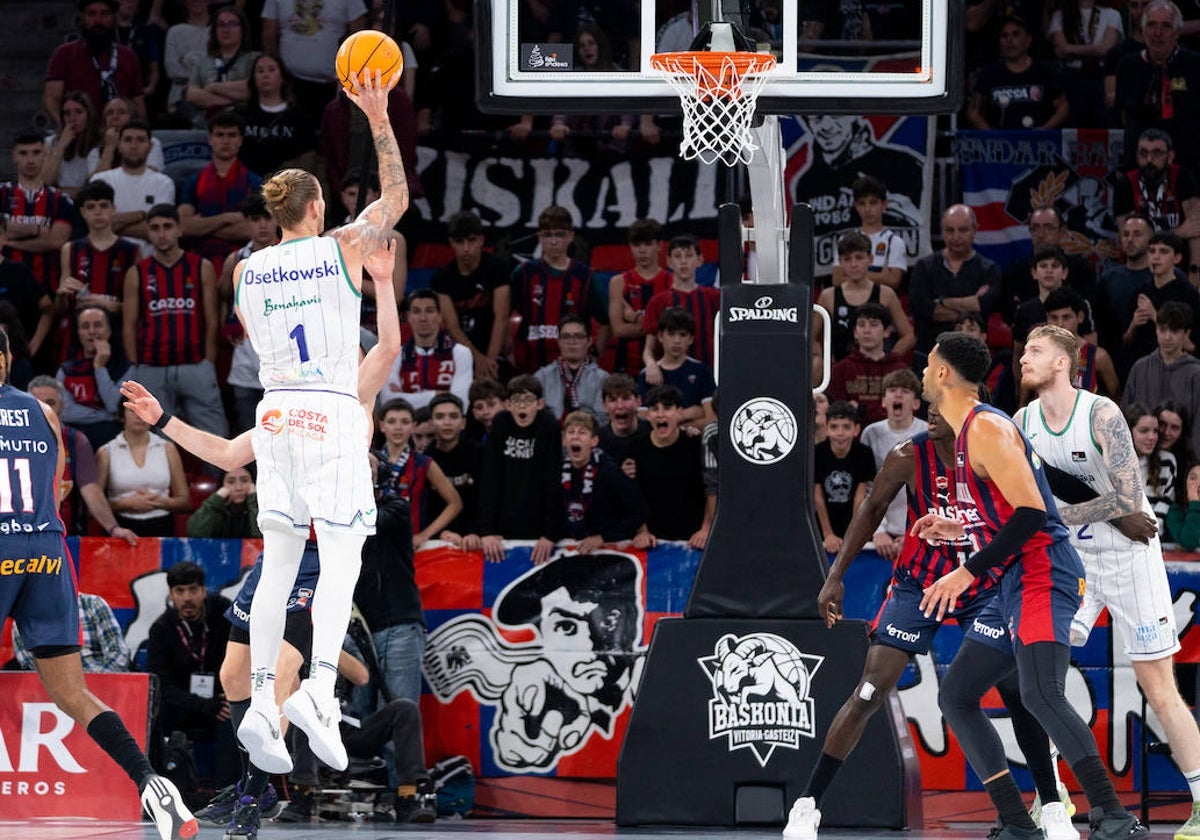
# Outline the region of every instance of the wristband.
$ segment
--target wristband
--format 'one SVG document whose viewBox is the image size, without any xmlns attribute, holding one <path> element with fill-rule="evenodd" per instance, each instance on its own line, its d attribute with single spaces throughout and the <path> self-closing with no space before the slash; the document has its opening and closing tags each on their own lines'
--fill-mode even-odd
<svg viewBox="0 0 1200 840">
<path fill-rule="evenodd" d="M 154 428 L 163 431 L 165 426 L 173 416 L 172 414 L 164 409 L 159 419 L 152 424 Z"/>
<path fill-rule="evenodd" d="M 107 535 L 111 537 L 116 529 L 120 526 L 118 522 L 114 522 L 114 525 L 107 529 L 106 530 Z"/>
</svg>

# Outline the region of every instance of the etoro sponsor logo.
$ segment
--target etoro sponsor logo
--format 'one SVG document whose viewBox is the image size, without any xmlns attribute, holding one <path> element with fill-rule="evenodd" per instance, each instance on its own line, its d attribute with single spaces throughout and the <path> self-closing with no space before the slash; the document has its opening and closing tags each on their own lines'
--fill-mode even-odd
<svg viewBox="0 0 1200 840">
<path fill-rule="evenodd" d="M 700 658 L 697 662 L 711 681 L 713 695 L 708 704 L 710 739 L 727 738 L 729 750 L 749 749 L 764 768 L 777 746 L 798 750 L 801 738 L 816 738 L 815 704 L 810 695 L 811 682 L 825 657 L 801 653 L 791 641 L 771 633 L 753 633 L 740 638 L 728 633 L 716 642 L 713 655 Z"/>
<path fill-rule="evenodd" d="M 1006 631 L 1003 627 L 997 627 L 986 625 L 976 618 L 972 625 L 973 631 L 988 638 L 995 639 L 999 639 L 1003 637 Z"/>
<path fill-rule="evenodd" d="M 888 636 L 889 636 L 908 643 L 917 643 L 920 638 L 920 633 L 902 630 L 889 623 L 885 629 Z"/>
</svg>

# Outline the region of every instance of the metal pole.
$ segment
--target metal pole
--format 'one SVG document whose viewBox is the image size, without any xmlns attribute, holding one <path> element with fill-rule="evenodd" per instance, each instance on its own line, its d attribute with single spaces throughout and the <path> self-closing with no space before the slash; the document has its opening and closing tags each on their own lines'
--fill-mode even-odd
<svg viewBox="0 0 1200 840">
<path fill-rule="evenodd" d="M 758 149 L 747 166 L 754 217 L 753 237 L 758 261 L 758 284 L 788 283 L 788 230 L 782 177 L 785 162 L 778 117 L 772 114 L 764 116 L 761 125 L 750 128 Z"/>
</svg>

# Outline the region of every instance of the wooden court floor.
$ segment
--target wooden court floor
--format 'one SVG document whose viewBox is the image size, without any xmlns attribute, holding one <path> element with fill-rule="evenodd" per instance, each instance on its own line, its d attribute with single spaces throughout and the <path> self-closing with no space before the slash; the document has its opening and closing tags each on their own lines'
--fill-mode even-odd
<svg viewBox="0 0 1200 840">
<path fill-rule="evenodd" d="M 605 840 L 610 837 L 625 840 L 655 840 L 659 838 L 695 837 L 704 840 L 779 840 L 779 828 L 712 829 L 689 827 L 617 827 L 612 822 L 591 820 L 565 821 L 469 820 L 441 820 L 431 825 L 419 826 L 330 822 L 305 825 L 265 823 L 259 835 L 260 840 L 356 840 L 436 840 L 441 837 L 457 840 Z M 78 820 L 44 820 L 24 822 L 7 822 L 0 819 L 0 839 L 9 840 L 157 840 L 157 832 L 147 823 L 119 823 Z M 821 830 L 820 837 L 826 840 L 984 840 L 990 827 L 990 822 L 932 822 L 922 831 L 870 831 L 838 829 Z M 1180 822 L 1152 822 L 1153 837 L 1170 838 Z M 202 826 L 197 840 L 221 840 L 223 829 Z M 1076 823 L 1083 837 L 1088 837 L 1086 824 Z"/>
</svg>

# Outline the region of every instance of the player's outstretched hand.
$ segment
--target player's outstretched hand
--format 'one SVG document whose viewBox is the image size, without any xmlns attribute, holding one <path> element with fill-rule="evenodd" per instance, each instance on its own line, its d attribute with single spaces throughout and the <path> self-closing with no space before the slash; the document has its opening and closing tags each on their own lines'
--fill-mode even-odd
<svg viewBox="0 0 1200 840">
<path fill-rule="evenodd" d="M 382 71 L 377 70 L 373 73 L 359 74 L 351 76 L 352 90 L 346 91 L 347 97 L 363 111 L 369 121 L 387 119 L 388 95 L 400 80 L 401 75 L 398 71 L 388 80 L 383 80 Z M 359 76 L 366 76 L 365 81 Z"/>
<path fill-rule="evenodd" d="M 975 577 L 965 566 L 961 566 L 940 578 L 924 590 L 924 594 L 918 608 L 927 618 L 936 613 L 936 618 L 939 622 L 947 615 L 952 613 L 959 596 L 970 586 Z"/>
<path fill-rule="evenodd" d="M 376 283 L 390 283 L 393 276 L 396 253 L 395 241 L 389 236 L 381 247 L 366 257 L 363 261 L 363 267 Z"/>
<path fill-rule="evenodd" d="M 825 621 L 827 628 L 832 628 L 837 622 L 843 618 L 842 606 L 844 597 L 844 586 L 841 580 L 830 578 L 825 581 L 818 595 L 818 608 L 819 614 Z"/>
<path fill-rule="evenodd" d="M 965 536 L 965 530 L 962 524 L 957 520 L 941 516 L 935 513 L 928 513 L 916 521 L 910 531 L 910 536 L 917 537 L 931 543 L 957 540 Z"/>
<path fill-rule="evenodd" d="M 164 412 L 159 402 L 144 386 L 133 380 L 127 380 L 120 386 L 120 392 L 126 400 L 126 405 L 136 413 L 140 419 L 152 425 L 156 423 Z"/>
</svg>

